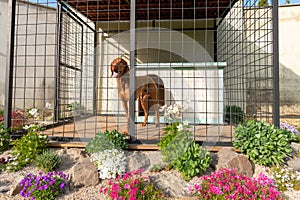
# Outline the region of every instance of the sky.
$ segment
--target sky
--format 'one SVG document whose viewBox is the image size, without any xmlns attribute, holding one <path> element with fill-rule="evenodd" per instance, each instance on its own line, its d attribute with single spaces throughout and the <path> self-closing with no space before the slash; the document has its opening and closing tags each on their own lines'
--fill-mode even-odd
<svg viewBox="0 0 300 200">
<path fill-rule="evenodd" d="M 300 3 L 300 0 L 290 0 L 290 2 L 291 4 L 296 3 Z M 286 1 L 284 0 L 279 0 L 279 4 L 286 4 Z"/>
</svg>

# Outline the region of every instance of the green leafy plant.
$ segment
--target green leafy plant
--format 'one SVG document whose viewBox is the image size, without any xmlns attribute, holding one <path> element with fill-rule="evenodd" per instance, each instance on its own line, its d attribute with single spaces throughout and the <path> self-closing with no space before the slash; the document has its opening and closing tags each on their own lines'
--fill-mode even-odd
<svg viewBox="0 0 300 200">
<path fill-rule="evenodd" d="M 90 154 L 100 152 L 102 152 L 107 149 L 114 149 L 114 144 L 110 141 L 106 135 L 101 132 L 97 132 L 99 133 L 96 133 L 95 137 L 90 140 L 85 149 L 86 152 Z"/>
<path fill-rule="evenodd" d="M 275 183 L 278 189 L 283 192 L 288 190 L 293 189 L 297 191 L 300 190 L 300 172 L 295 171 L 294 169 L 283 166 L 275 166 L 269 169 L 269 170 Z"/>
<path fill-rule="evenodd" d="M 159 142 L 157 143 L 159 144 L 157 144 L 160 150 L 164 148 L 173 140 L 176 135 L 178 131 L 177 125 L 178 127 L 179 123 L 180 122 L 177 122 L 173 123 L 167 126 L 163 129 L 163 136 Z"/>
<path fill-rule="evenodd" d="M 37 132 L 30 129 L 29 129 L 27 134 L 23 136 L 19 139 L 12 142 L 13 146 L 13 153 L 12 151 L 13 158 L 11 162 L 7 163 L 6 168 L 9 171 L 17 171 L 19 170 L 26 165 L 34 161 L 37 155 L 41 154 L 42 153 L 44 149 L 46 149 L 48 143 L 48 139 L 47 136 L 43 136 L 38 134 Z"/>
<path fill-rule="evenodd" d="M 125 173 L 123 176 L 120 176 L 115 179 L 111 179 L 108 183 L 108 185 L 104 187 L 102 185 L 100 188 L 100 193 L 107 195 L 108 199 L 115 200 L 113 199 L 126 200 L 154 200 L 152 199 L 158 200 L 162 200 L 164 195 L 162 191 L 156 188 L 155 188 L 154 184 L 150 181 L 149 177 L 145 176 L 142 175 L 143 171 L 143 169 L 139 170 Z"/>
<path fill-rule="evenodd" d="M 234 124 L 239 124 L 244 122 L 245 118 L 245 114 L 241 107 L 234 105 L 230 106 L 226 106 L 225 111 L 226 115 L 225 113 L 225 120 Z"/>
<path fill-rule="evenodd" d="M 183 177 L 188 181 L 193 177 L 197 175 L 201 175 L 209 167 L 212 160 L 212 159 L 209 152 L 201 147 L 199 144 L 197 144 L 193 141 L 186 151 L 177 159 L 174 162 L 174 169 L 175 169 L 182 173 Z"/>
<path fill-rule="evenodd" d="M 295 134 L 295 140 L 294 140 L 296 143 L 300 143 L 300 134 Z"/>
<path fill-rule="evenodd" d="M 190 137 L 193 134 L 186 128 L 189 126 L 179 123 L 174 123 L 170 125 L 165 129 L 165 135 L 162 139 L 162 141 L 160 144 L 161 153 L 165 162 L 169 162 L 168 168 L 172 167 L 182 173 L 183 177 L 187 180 L 189 180 L 194 176 L 202 174 L 207 168 L 211 162 L 211 157 L 208 151 L 204 150 L 201 146 L 195 143 Z"/>
<path fill-rule="evenodd" d="M 265 122 L 250 120 L 243 125 L 238 125 L 235 130 L 235 132 L 233 144 L 234 148 L 240 149 L 241 153 L 244 153 L 249 159 L 258 164 L 268 166 L 273 165 L 280 164 L 284 163 L 284 159 L 291 156 L 292 149 L 290 143 L 294 138 L 294 134 L 284 129 L 277 128 L 268 124 Z"/>
<path fill-rule="evenodd" d="M 22 186 L 22 188 L 20 192 L 20 195 L 24 198 L 29 198 L 37 200 L 54 200 L 62 193 L 66 186 L 66 181 L 67 175 L 62 172 L 50 172 L 44 175 L 41 171 L 38 175 L 29 174 L 20 182 L 20 186 Z"/>
<path fill-rule="evenodd" d="M 86 152 L 91 154 L 92 153 L 103 152 L 104 150 L 111 149 L 109 150 L 116 149 L 124 149 L 128 147 L 128 145 L 125 139 L 126 139 L 124 135 L 120 133 L 116 130 L 111 131 L 113 132 L 105 131 L 104 133 L 100 132 L 96 133 L 95 137 L 91 139 L 87 145 L 85 150 Z"/>
<path fill-rule="evenodd" d="M 192 143 L 192 139 L 190 139 L 191 133 L 190 131 L 186 130 L 181 130 L 183 131 L 178 131 L 175 136 L 167 145 L 162 148 L 161 149 L 161 155 L 163 156 L 163 160 L 166 162 L 170 162 L 173 163 L 173 161 L 181 157 L 187 150 Z"/>
<path fill-rule="evenodd" d="M 4 129 L 3 125 L 4 124 L 0 123 L 0 154 L 5 150 L 9 148 L 10 140 L 10 138 L 9 129 Z"/>
<path fill-rule="evenodd" d="M 108 140 L 114 144 L 116 148 L 121 149 L 127 149 L 128 147 L 128 143 L 126 142 L 126 138 L 124 134 L 120 133 L 119 131 L 115 129 L 110 132 L 107 130 L 103 133 L 107 136 Z"/>
<path fill-rule="evenodd" d="M 37 155 L 35 161 L 35 166 L 45 172 L 49 172 L 54 170 L 54 169 L 58 168 L 61 163 L 62 159 L 61 158 L 54 150 L 50 149 L 46 150 L 45 149 L 42 153 Z"/>
</svg>

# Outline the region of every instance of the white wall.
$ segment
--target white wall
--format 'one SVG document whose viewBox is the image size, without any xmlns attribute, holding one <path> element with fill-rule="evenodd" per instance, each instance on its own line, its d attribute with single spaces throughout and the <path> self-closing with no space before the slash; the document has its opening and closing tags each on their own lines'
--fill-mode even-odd
<svg viewBox="0 0 300 200">
<path fill-rule="evenodd" d="M 280 71 L 280 84 L 281 114 L 300 114 L 300 89 L 299 85 L 300 79 L 300 4 L 296 5 L 286 6 L 281 6 L 279 9 L 279 49 Z"/>
<path fill-rule="evenodd" d="M 7 38 L 8 22 L 7 24 L 8 18 L 7 14 L 8 15 L 7 11 L 8 1 L 6 0 L 0 0 L 0 33 L 1 37 L 0 48 L 0 72 L 1 70 L 0 77 L 0 108 L 1 110 L 3 105 L 4 107 L 5 99 L 5 78 L 6 70 L 7 50 Z"/>
</svg>

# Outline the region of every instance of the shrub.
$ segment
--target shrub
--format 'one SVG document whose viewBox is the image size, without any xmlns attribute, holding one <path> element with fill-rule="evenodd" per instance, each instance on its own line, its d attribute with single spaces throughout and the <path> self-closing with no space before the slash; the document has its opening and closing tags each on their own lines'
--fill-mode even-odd
<svg viewBox="0 0 300 200">
<path fill-rule="evenodd" d="M 163 145 L 165 146 L 161 148 L 161 153 L 165 162 L 169 162 L 173 163 L 173 161 L 181 157 L 187 150 L 191 144 L 192 143 L 192 139 L 188 138 L 191 136 L 191 132 L 185 129 L 184 131 L 177 131 L 174 136 L 175 137 Z M 168 137 L 168 135 L 167 135 L 164 137 Z"/>
<path fill-rule="evenodd" d="M 107 129 L 104 133 L 107 137 L 109 141 L 113 143 L 115 146 L 115 148 L 122 149 L 127 149 L 128 147 L 128 142 L 127 144 L 125 135 L 121 133 L 116 130 L 114 130 L 110 132 Z"/>
<path fill-rule="evenodd" d="M 110 180 L 107 187 L 100 187 L 100 193 L 106 194 L 109 199 L 129 200 L 153 200 L 151 199 L 159 200 L 163 199 L 163 195 L 162 191 L 155 188 L 153 183 L 151 183 L 148 177 L 142 176 L 143 169 L 131 172 L 127 172 L 124 176 L 120 176 L 115 179 Z"/>
<path fill-rule="evenodd" d="M 50 149 L 51 150 L 44 150 L 42 153 L 42 154 L 37 155 L 35 161 L 35 166 L 45 172 L 49 172 L 54 170 L 54 169 L 58 168 L 61 163 L 62 159 L 61 158 L 55 151 Z"/>
<path fill-rule="evenodd" d="M 285 129 L 280 129 L 270 125 L 264 122 L 258 122 L 253 120 L 249 120 L 245 125 L 240 125 L 236 127 L 235 132 L 233 144 L 234 148 L 240 148 L 241 153 L 243 153 L 255 163 L 267 166 L 273 165 L 280 164 L 284 163 L 284 159 L 289 156 L 291 156 L 292 149 L 290 143 L 293 139 L 293 134 Z"/>
<path fill-rule="evenodd" d="M 20 183 L 20 185 L 24 187 L 20 190 L 20 195 L 25 198 L 29 198 L 37 200 L 53 200 L 61 194 L 66 186 L 66 181 L 67 175 L 62 172 L 50 172 L 44 175 L 41 171 L 38 175 L 28 174 Z"/>
<path fill-rule="evenodd" d="M 262 199 L 276 200 L 283 199 L 279 191 L 277 191 L 272 180 L 261 173 L 258 178 L 251 178 L 243 175 L 237 174 L 236 170 L 224 168 L 214 172 L 210 175 L 199 178 L 198 182 L 188 188 L 189 193 L 194 195 L 199 196 L 199 199 L 220 199 L 218 200 L 227 199 L 247 199 L 251 200 Z"/>
<path fill-rule="evenodd" d="M 183 177 L 187 180 L 189 180 L 193 177 L 201 174 L 206 171 L 209 166 L 211 162 L 211 158 L 209 152 L 205 150 L 199 145 L 194 142 L 190 137 L 193 134 L 188 130 L 186 125 L 178 124 L 175 129 L 175 124 L 171 124 L 168 129 L 165 129 L 165 131 L 170 131 L 170 133 L 164 136 L 160 145 L 161 151 L 164 161 L 171 163 L 168 167 L 172 167 L 182 173 Z"/>
<path fill-rule="evenodd" d="M 182 173 L 183 177 L 188 181 L 193 177 L 197 175 L 201 175 L 210 165 L 212 159 L 209 152 L 201 147 L 200 145 L 195 143 L 196 142 L 192 142 L 192 143 L 188 148 L 178 159 L 174 160 L 174 169 L 175 169 Z"/>
<path fill-rule="evenodd" d="M 225 120 L 234 124 L 239 124 L 244 122 L 245 118 L 245 114 L 241 107 L 234 105 L 230 106 L 226 106 L 225 111 L 226 115 L 225 113 Z"/>
<path fill-rule="evenodd" d="M 164 148 L 173 140 L 176 135 L 178 131 L 177 125 L 178 127 L 179 123 L 180 122 L 177 122 L 173 123 L 167 126 L 163 129 L 163 135 L 164 135 L 158 143 L 159 144 L 157 144 L 160 150 Z"/>
<path fill-rule="evenodd" d="M 14 130 L 18 130 L 22 129 L 24 124 L 26 124 L 28 119 L 26 115 L 26 112 L 23 110 L 17 110 L 12 112 L 12 127 Z"/>
<path fill-rule="evenodd" d="M 296 190 L 300 190 L 300 172 L 295 171 L 294 169 L 280 166 L 275 166 L 269 169 L 270 172 L 273 177 L 272 177 L 277 187 L 280 191 L 284 191 L 293 189 Z"/>
<path fill-rule="evenodd" d="M 21 168 L 35 160 L 36 156 L 39 154 L 41 154 L 46 147 L 48 142 L 47 136 L 44 136 L 40 135 L 36 132 L 29 129 L 27 134 L 21 137 L 23 138 L 16 140 L 12 142 L 14 146 L 13 145 L 13 150 L 12 154 L 14 158 L 13 158 L 11 162 L 7 163 L 6 169 L 9 171 L 17 171 L 21 169 Z"/>
<path fill-rule="evenodd" d="M 105 133 L 100 132 L 96 133 L 96 136 L 90 140 L 86 147 L 85 151 L 88 153 L 92 154 L 93 153 L 101 152 L 108 149 L 112 150 L 113 149 L 118 149 L 127 148 L 128 145 L 125 140 L 125 136 L 116 130 L 111 131 L 113 132 L 105 131 Z"/>
<path fill-rule="evenodd" d="M 125 171 L 125 167 L 126 165 L 124 152 L 122 150 L 112 149 L 108 149 L 101 152 L 93 153 L 91 155 L 91 160 L 94 162 L 98 169 L 99 173 L 101 179 L 107 179 L 116 178 L 118 174 L 123 174 Z"/>
<path fill-rule="evenodd" d="M 10 140 L 10 138 L 9 129 L 4 129 L 3 124 L 0 123 L 0 155 L 2 152 L 3 151 L 9 148 Z"/>
</svg>

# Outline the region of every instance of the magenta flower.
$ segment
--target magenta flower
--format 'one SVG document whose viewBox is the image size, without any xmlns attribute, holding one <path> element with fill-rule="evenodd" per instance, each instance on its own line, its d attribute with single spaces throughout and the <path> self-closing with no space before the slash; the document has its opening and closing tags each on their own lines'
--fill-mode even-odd
<svg viewBox="0 0 300 200">
<path fill-rule="evenodd" d="M 150 194 L 146 194 L 148 190 L 147 189 L 149 183 L 150 185 L 149 178 L 147 177 L 142 176 L 142 174 L 143 170 L 136 170 L 136 171 L 124 173 L 123 177 L 118 177 L 115 179 L 111 179 L 109 182 L 108 186 L 104 187 L 100 187 L 99 192 L 108 195 L 108 198 L 112 200 L 134 200 L 139 199 L 144 197 L 149 198 L 146 196 Z M 163 194 L 155 190 L 154 191 L 156 192 L 154 196 L 150 196 L 153 198 L 157 200 L 161 200 L 163 196 Z"/>
<path fill-rule="evenodd" d="M 236 170 L 224 168 L 212 173 L 210 176 L 204 176 L 199 178 L 199 182 L 195 183 L 192 187 L 189 188 L 190 193 L 195 195 L 200 196 L 200 199 L 223 199 L 223 198 L 231 200 L 241 200 L 245 199 L 249 200 L 253 199 L 254 200 L 259 199 L 278 200 L 282 199 L 281 195 L 276 189 L 274 185 L 272 180 L 266 176 L 262 174 L 257 179 L 248 177 L 237 173 Z"/>
</svg>

